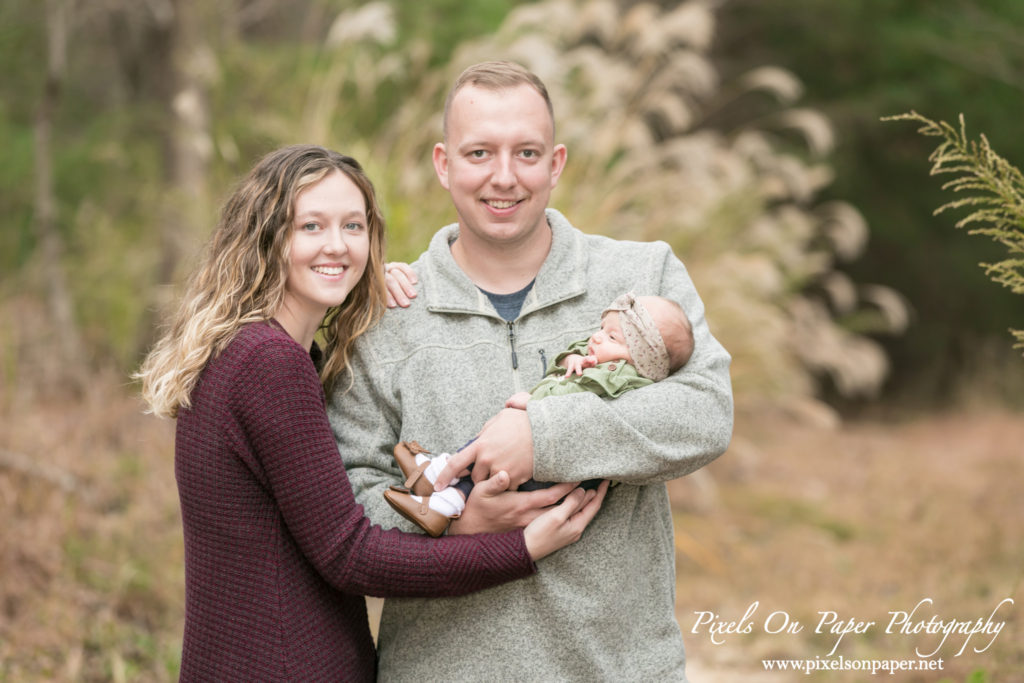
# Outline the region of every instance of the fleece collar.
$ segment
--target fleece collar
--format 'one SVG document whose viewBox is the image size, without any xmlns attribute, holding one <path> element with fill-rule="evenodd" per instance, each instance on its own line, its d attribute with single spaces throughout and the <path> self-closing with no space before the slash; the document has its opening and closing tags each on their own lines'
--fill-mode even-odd
<svg viewBox="0 0 1024 683">
<path fill-rule="evenodd" d="M 552 232 L 552 246 L 524 303 L 520 316 L 581 295 L 586 291 L 587 251 L 583 243 L 584 235 L 575 229 L 559 211 L 548 208 L 545 213 Z M 450 245 L 458 236 L 458 223 L 453 223 L 439 230 L 432 239 L 423 263 L 430 285 L 425 291 L 427 308 L 433 312 L 455 312 L 496 315 L 486 297 L 458 266 L 451 253 Z"/>
</svg>

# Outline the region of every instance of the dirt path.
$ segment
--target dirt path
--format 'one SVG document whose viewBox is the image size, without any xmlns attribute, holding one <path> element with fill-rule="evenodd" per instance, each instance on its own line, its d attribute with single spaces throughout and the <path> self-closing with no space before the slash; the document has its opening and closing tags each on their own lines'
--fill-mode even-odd
<svg viewBox="0 0 1024 683">
<path fill-rule="evenodd" d="M 982 669 L 992 681 L 1024 681 L 1024 597 L 1021 593 L 1024 559 L 1024 415 L 1003 413 L 930 417 L 895 423 L 855 423 L 836 429 L 815 429 L 766 420 L 740 422 L 732 449 L 702 473 L 670 484 L 677 529 L 677 611 L 691 660 L 690 677 L 696 683 L 725 681 L 872 680 L 866 673 L 766 674 L 760 661 L 765 658 L 918 660 L 915 649 L 944 658 L 942 672 L 878 674 L 885 681 L 963 681 L 969 673 Z M 943 634 L 886 632 L 894 612 L 910 612 L 920 603 L 909 624 L 936 618 L 945 622 L 979 620 L 1006 623 L 997 637 L 976 635 L 958 656 L 967 636 L 952 633 L 939 648 Z M 737 621 L 756 603 L 748 632 L 722 636 L 723 645 L 712 644 L 707 626 L 696 627 L 699 611 L 714 612 L 721 621 Z M 771 633 L 787 620 L 802 625 L 800 633 Z M 851 630 L 841 638 L 830 631 L 840 625 Z M 814 631 L 834 611 L 834 622 Z"/>
<path fill-rule="evenodd" d="M 669 484 L 676 518 L 677 612 L 687 647 L 692 683 L 873 680 L 863 674 L 766 674 L 761 659 L 797 658 L 828 661 L 837 636 L 813 633 L 821 611 L 835 611 L 838 618 L 880 622 L 863 633 L 845 635 L 834 653 L 849 658 L 915 659 L 914 648 L 936 649 L 936 636 L 884 634 L 889 610 L 910 610 L 925 597 L 934 600 L 921 614 L 949 619 L 984 618 L 1006 596 L 1017 601 L 995 615 L 1006 627 L 982 654 L 980 637 L 956 657 L 964 637 L 952 637 L 937 652 L 945 659 L 943 673 L 884 676 L 887 681 L 963 681 L 976 669 L 988 673 L 987 683 L 1024 680 L 1024 633 L 1021 586 L 1024 569 L 1024 415 L 975 415 L 930 417 L 896 423 L 859 423 L 835 430 L 800 427 L 778 419 L 740 419 L 731 451 L 700 473 Z M 173 424 L 140 418 L 138 405 L 98 386 L 96 395 L 70 406 L 9 406 L 0 416 L 0 449 L 15 456 L 0 468 L 0 512 L 8 522 L 0 536 L 0 681 L 174 680 L 180 647 L 183 587 L 180 524 L 172 466 Z M 725 643 L 713 645 L 704 626 L 693 632 L 699 611 L 713 612 L 722 621 L 737 621 L 756 603 L 751 632 L 723 636 Z M 764 619 L 775 611 L 804 626 L 800 634 L 766 634 Z"/>
</svg>

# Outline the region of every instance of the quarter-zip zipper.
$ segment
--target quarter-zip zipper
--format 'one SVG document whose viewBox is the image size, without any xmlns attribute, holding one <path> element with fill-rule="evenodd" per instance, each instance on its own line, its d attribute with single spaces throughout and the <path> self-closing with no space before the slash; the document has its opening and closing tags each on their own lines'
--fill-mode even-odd
<svg viewBox="0 0 1024 683">
<path fill-rule="evenodd" d="M 508 337 L 510 346 L 512 367 L 515 371 L 518 369 L 518 360 L 515 343 L 515 330 L 513 321 L 507 322 L 508 332 Z"/>
</svg>

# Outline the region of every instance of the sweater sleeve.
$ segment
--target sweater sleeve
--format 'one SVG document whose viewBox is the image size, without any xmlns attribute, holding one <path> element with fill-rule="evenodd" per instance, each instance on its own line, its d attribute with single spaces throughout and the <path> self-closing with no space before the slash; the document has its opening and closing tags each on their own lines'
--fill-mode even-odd
<svg viewBox="0 0 1024 683">
<path fill-rule="evenodd" d="M 573 394 L 555 399 L 527 403 L 534 443 L 534 479 L 545 481 L 570 481 L 604 477 L 631 484 L 652 484 L 681 477 L 707 464 L 726 449 L 732 434 L 733 408 L 729 371 L 730 355 L 710 333 L 704 314 L 704 306 L 686 270 L 667 245 L 660 243 L 661 261 L 653 263 L 650 286 L 656 293 L 681 303 L 691 321 L 695 340 L 695 350 L 687 365 L 661 381 L 609 401 L 588 393 Z M 572 439 L 565 439 L 565 425 L 573 425 Z"/>
<path fill-rule="evenodd" d="M 267 486 L 288 529 L 303 554 L 330 584 L 346 592 L 386 597 L 427 597 L 460 595 L 535 573 L 536 568 L 526 551 L 522 529 L 502 534 L 446 537 L 438 539 L 392 530 L 385 531 L 365 518 L 362 507 L 356 503 L 326 415 L 322 391 L 310 357 L 298 344 L 286 339 L 272 338 L 261 342 L 240 369 L 236 379 L 233 410 L 248 439 L 257 475 Z"/>
</svg>

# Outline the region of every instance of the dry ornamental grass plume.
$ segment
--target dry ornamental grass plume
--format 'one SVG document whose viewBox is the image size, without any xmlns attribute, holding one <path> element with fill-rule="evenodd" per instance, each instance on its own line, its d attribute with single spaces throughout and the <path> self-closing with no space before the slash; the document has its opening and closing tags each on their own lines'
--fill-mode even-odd
<svg viewBox="0 0 1024 683">
<path fill-rule="evenodd" d="M 999 262 L 980 264 L 991 279 L 1019 295 L 1024 294 L 1024 173 L 993 150 L 984 134 L 976 141 L 968 140 L 963 114 L 959 118 L 959 130 L 945 121 L 936 122 L 912 111 L 901 115 L 883 118 L 884 121 L 904 120 L 915 121 L 923 125 L 917 131 L 923 135 L 942 138 L 941 142 L 929 157 L 932 175 L 952 174 L 956 177 L 944 183 L 942 188 L 963 195 L 937 208 L 935 214 L 967 207 L 972 211 L 956 223 L 957 228 L 972 226 L 967 233 L 988 236 L 1006 247 L 1010 257 Z M 1024 348 L 1024 330 L 1010 329 L 1018 341 L 1013 348 Z"/>
<path fill-rule="evenodd" d="M 557 137 L 569 147 L 570 160 L 551 202 L 581 228 L 620 238 L 667 241 L 687 265 L 704 297 L 712 330 L 734 355 L 733 378 L 739 402 L 803 402 L 814 398 L 824 378 L 843 396 L 871 396 L 878 391 L 888 371 L 885 354 L 865 333 L 900 331 L 908 318 L 901 297 L 885 288 L 858 285 L 840 272 L 840 263 L 858 257 L 868 236 L 865 222 L 855 207 L 839 202 L 816 203 L 815 198 L 833 179 L 825 157 L 834 143 L 830 124 L 819 112 L 793 106 L 803 88 L 791 72 L 763 65 L 724 85 L 708 53 L 714 34 L 714 3 L 695 0 L 664 9 L 647 2 L 624 8 L 614 1 L 547 0 L 516 8 L 494 34 L 460 45 L 446 65 L 428 68 L 428 53 L 407 49 L 401 66 L 381 60 L 360 67 L 359 80 L 386 79 L 395 73 L 416 74 L 399 107 L 387 116 L 367 150 L 352 149 L 351 140 L 337 140 L 364 160 L 385 202 L 392 254 L 409 259 L 422 250 L 431 232 L 454 217 L 427 161 L 440 133 L 440 113 L 448 86 L 468 64 L 493 59 L 515 60 L 538 74 L 547 85 L 556 109 Z M 757 98 L 761 106 L 728 131 L 715 130 L 708 122 L 709 113 L 741 98 Z M 357 44 L 334 52 L 338 68 L 353 68 Z M 317 99 L 322 112 L 343 106 L 340 102 Z"/>
</svg>

